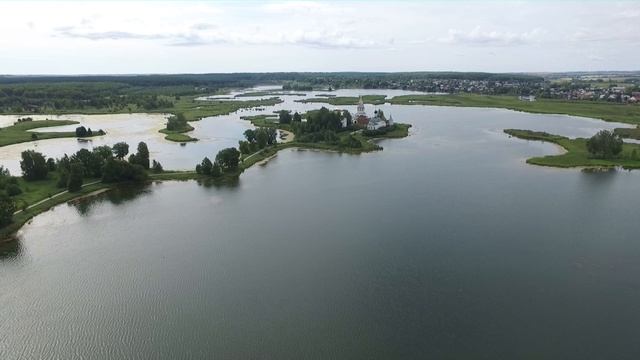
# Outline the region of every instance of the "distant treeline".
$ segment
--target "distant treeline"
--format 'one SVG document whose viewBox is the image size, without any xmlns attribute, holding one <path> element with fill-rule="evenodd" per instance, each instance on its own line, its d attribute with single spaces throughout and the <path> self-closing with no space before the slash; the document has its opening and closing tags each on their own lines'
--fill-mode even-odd
<svg viewBox="0 0 640 360">
<path fill-rule="evenodd" d="M 260 84 L 287 84 L 302 89 L 310 89 L 316 87 L 333 88 L 397 88 L 430 91 L 434 80 L 489 81 L 513 81 L 523 83 L 534 83 L 543 81 L 542 77 L 520 74 L 469 73 L 455 72 L 414 72 L 392 73 L 361 72 L 309 73 L 282 72 L 278 73 L 179 74 L 169 75 L 137 75 L 37 76 L 0 76 L 0 113 L 43 113 L 49 111 L 65 111 L 94 109 L 104 111 L 148 110 L 172 108 L 173 100 L 183 96 L 213 93 L 221 89 L 254 86 Z"/>
</svg>

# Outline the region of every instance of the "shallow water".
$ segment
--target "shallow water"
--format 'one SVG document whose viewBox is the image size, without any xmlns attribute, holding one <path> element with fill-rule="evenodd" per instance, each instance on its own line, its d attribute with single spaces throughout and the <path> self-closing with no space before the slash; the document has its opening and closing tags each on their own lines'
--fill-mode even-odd
<svg viewBox="0 0 640 360">
<path fill-rule="evenodd" d="M 266 165 L 248 169 L 235 186 L 215 187 L 193 181 L 156 183 L 142 188 L 122 189 L 71 205 L 65 204 L 37 217 L 20 232 L 20 241 L 0 248 L 0 349 L 3 359 L 34 358 L 278 358 L 348 358 L 625 359 L 636 359 L 640 351 L 636 336 L 640 330 L 640 252 L 638 210 L 632 195 L 640 193 L 640 178 L 637 172 L 613 171 L 591 173 L 525 165 L 525 158 L 558 152 L 552 144 L 509 138 L 501 129 L 522 128 L 583 137 L 615 124 L 573 117 L 527 114 L 507 110 L 386 105 L 381 107 L 397 121 L 414 123 L 409 138 L 381 141 L 384 151 L 359 155 L 290 150 L 284 151 Z M 216 121 L 238 121 L 235 114 L 223 119 L 206 119 L 199 130 L 213 137 L 203 143 L 213 147 Z"/>
</svg>

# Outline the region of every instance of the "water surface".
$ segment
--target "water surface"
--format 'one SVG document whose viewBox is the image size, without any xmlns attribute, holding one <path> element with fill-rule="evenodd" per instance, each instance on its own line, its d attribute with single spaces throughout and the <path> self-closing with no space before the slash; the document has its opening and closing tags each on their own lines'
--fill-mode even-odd
<svg viewBox="0 0 640 360">
<path fill-rule="evenodd" d="M 283 151 L 267 165 L 248 169 L 235 186 L 218 187 L 196 182 L 168 182 L 110 192 L 90 201 L 62 205 L 38 217 L 22 229 L 19 241 L 0 248 L 0 359 L 41 358 L 160 358 L 389 359 L 393 358 L 502 359 L 636 359 L 640 353 L 640 248 L 636 194 L 640 193 L 640 178 L 636 172 L 612 171 L 594 173 L 530 166 L 523 160 L 559 151 L 549 144 L 510 138 L 501 131 L 506 127 L 540 130 L 571 136 L 587 136 L 613 124 L 573 117 L 517 113 L 508 110 L 384 105 L 385 112 L 414 125 L 407 139 L 381 141 L 384 151 L 359 155 L 291 150 Z"/>
</svg>

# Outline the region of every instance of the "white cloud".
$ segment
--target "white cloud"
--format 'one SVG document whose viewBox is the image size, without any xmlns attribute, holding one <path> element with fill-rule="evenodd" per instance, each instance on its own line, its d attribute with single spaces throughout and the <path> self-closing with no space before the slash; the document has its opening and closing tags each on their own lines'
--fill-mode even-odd
<svg viewBox="0 0 640 360">
<path fill-rule="evenodd" d="M 311 1 L 287 1 L 283 2 L 279 2 L 267 3 L 262 6 L 262 8 L 265 12 L 275 14 L 324 14 L 333 13 L 341 11 L 341 6 L 335 6 L 334 4 Z"/>
<path fill-rule="evenodd" d="M 520 45 L 529 43 L 535 40 L 537 36 L 541 34 L 541 30 L 536 28 L 535 30 L 520 33 L 514 32 L 486 31 L 482 30 L 480 26 L 478 26 L 467 32 L 456 29 L 450 29 L 447 36 L 439 39 L 440 42 L 454 44 L 461 44 L 495 46 Z"/>
<path fill-rule="evenodd" d="M 54 29 L 54 36 L 63 38 L 84 39 L 95 41 L 110 40 L 162 40 L 164 44 L 174 46 L 199 46 L 215 44 L 248 45 L 290 45 L 307 46 L 319 48 L 369 48 L 377 45 L 376 41 L 349 36 L 340 31 L 322 30 L 293 30 L 285 32 L 259 31 L 243 31 L 243 32 L 228 30 L 209 24 L 198 23 L 190 26 L 188 31 L 182 32 L 160 32 L 156 33 L 119 30 L 95 31 L 92 26 L 67 26 Z"/>
</svg>

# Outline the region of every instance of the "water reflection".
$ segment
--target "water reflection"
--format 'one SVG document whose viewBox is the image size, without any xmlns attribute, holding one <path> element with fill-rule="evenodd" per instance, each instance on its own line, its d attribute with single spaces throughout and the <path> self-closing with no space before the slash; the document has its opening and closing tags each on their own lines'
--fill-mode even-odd
<svg viewBox="0 0 640 360">
<path fill-rule="evenodd" d="M 120 185 L 101 193 L 92 196 L 82 197 L 68 202 L 67 204 L 71 207 L 75 208 L 78 213 L 82 216 L 88 216 L 92 209 L 105 202 L 108 202 L 114 205 L 120 205 L 133 200 L 143 195 L 147 195 L 152 193 L 152 190 L 149 184 L 127 184 L 125 185 Z"/>
<path fill-rule="evenodd" d="M 214 188 L 218 189 L 225 188 L 237 188 L 240 183 L 240 177 L 235 177 L 235 178 L 220 180 L 212 178 L 206 179 L 198 179 L 197 181 L 198 185 L 202 186 L 206 188 Z"/>
<path fill-rule="evenodd" d="M 16 259 L 20 257 L 22 253 L 23 249 L 22 242 L 18 239 L 13 239 L 15 240 L 5 243 L 0 243 L 0 261 L 8 261 Z"/>
</svg>

